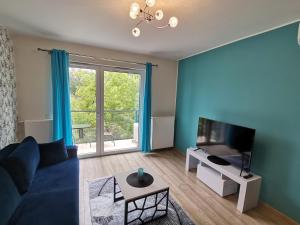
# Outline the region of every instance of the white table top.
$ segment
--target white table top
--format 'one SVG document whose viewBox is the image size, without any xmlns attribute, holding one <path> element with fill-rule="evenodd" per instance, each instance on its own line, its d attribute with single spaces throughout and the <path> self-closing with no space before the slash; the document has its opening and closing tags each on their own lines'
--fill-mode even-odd
<svg viewBox="0 0 300 225">
<path fill-rule="evenodd" d="M 169 185 L 162 180 L 159 175 L 158 175 L 154 172 L 148 168 L 144 168 L 144 172 L 148 173 L 152 175 L 154 180 L 152 184 L 150 186 L 141 188 L 137 188 L 132 186 L 128 184 L 126 180 L 128 175 L 133 174 L 131 173 L 137 172 L 138 168 L 136 170 L 132 170 L 120 173 L 114 175 L 117 182 L 121 190 L 125 200 L 129 201 L 137 198 L 152 194 L 153 193 L 161 191 L 165 189 L 169 188 Z"/>
</svg>

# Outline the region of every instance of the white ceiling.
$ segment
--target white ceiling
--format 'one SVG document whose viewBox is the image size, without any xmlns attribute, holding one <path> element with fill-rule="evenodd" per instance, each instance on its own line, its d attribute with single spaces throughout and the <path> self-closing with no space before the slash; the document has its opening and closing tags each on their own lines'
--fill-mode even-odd
<svg viewBox="0 0 300 225">
<path fill-rule="evenodd" d="M 157 8 L 163 8 L 166 17 L 165 22 L 172 15 L 178 16 L 179 24 L 177 28 L 173 29 L 158 30 L 146 24 L 141 27 L 142 35 L 138 38 L 132 37 L 131 30 L 136 22 L 129 18 L 129 7 L 133 0 L 0 0 L 0 24 L 8 27 L 15 32 L 96 46 L 145 54 L 172 59 L 180 59 L 247 36 L 298 20 L 300 16 L 300 0 L 157 0 Z M 143 0 L 134 0 L 137 2 L 143 4 Z"/>
</svg>

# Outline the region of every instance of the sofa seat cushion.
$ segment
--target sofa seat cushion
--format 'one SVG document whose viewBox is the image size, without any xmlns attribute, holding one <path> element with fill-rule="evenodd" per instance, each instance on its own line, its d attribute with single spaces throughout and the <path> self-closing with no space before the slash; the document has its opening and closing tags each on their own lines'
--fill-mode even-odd
<svg viewBox="0 0 300 225">
<path fill-rule="evenodd" d="M 35 194 L 48 192 L 61 190 L 68 189 L 79 188 L 79 162 L 78 158 L 73 158 L 62 162 L 48 167 L 42 168 L 37 170 L 36 174 L 31 186 L 28 191 L 28 194 Z"/>
<path fill-rule="evenodd" d="M 67 160 L 68 158 L 67 150 L 64 141 L 64 139 L 62 139 L 52 142 L 43 144 L 39 144 L 40 154 L 40 167 L 45 167 L 51 165 Z"/>
<path fill-rule="evenodd" d="M 37 143 L 33 137 L 26 137 L 17 147 L 6 159 L 1 162 L 2 166 L 6 169 L 14 181 L 20 193 L 22 194 L 26 192 L 30 186 L 35 175 L 36 170 L 39 164 L 40 158 L 39 148 Z"/>
<path fill-rule="evenodd" d="M 13 214 L 18 205 L 21 200 L 21 197 L 13 181 L 10 176 L 4 168 L 0 167 L 0 225 L 6 225 L 9 220 L 9 219 Z"/>
<path fill-rule="evenodd" d="M 79 225 L 79 202 L 78 191 L 75 189 L 69 189 L 65 190 L 55 191 L 51 192 L 38 194 L 25 194 L 19 206 L 16 210 L 8 225 Z"/>
</svg>

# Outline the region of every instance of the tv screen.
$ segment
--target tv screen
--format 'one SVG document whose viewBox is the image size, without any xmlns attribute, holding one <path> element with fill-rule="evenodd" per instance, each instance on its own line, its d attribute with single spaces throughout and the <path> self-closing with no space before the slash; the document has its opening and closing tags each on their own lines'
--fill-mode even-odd
<svg viewBox="0 0 300 225">
<path fill-rule="evenodd" d="M 255 129 L 244 127 L 226 123 L 200 117 L 199 119 L 197 141 L 197 146 L 202 149 L 208 154 L 212 156 L 216 156 L 224 160 L 237 167 L 242 168 L 242 162 L 244 169 L 250 169 L 252 147 L 254 142 L 255 133 Z"/>
</svg>

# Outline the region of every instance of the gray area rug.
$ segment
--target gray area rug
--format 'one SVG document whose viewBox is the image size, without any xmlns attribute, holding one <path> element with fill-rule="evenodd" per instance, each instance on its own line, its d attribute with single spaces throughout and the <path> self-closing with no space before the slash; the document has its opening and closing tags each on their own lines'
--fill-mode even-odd
<svg viewBox="0 0 300 225">
<path fill-rule="evenodd" d="M 124 200 L 119 201 L 114 204 L 113 197 L 113 177 L 107 177 L 94 180 L 89 182 L 89 199 L 91 214 L 92 225 L 124 225 Z M 186 215 L 182 208 L 174 201 L 170 195 L 168 205 L 168 215 L 149 222 L 146 224 L 153 225 L 194 225 L 190 218 Z M 154 217 L 155 218 L 160 216 L 159 212 L 155 212 L 155 206 L 154 209 L 150 209 L 143 212 L 138 210 L 134 211 L 128 215 L 128 221 L 134 221 L 129 225 L 137 225 L 142 223 L 138 220 L 133 220 L 138 217 L 141 216 L 144 221 L 147 221 Z M 149 206 L 154 205 L 155 201 L 159 202 L 158 208 L 166 208 L 166 198 L 163 197 L 165 193 L 161 193 L 160 198 L 158 195 L 157 199 L 153 196 L 147 197 L 146 205 Z M 144 203 L 143 199 L 136 201 L 136 205 L 139 207 Z M 133 203 L 128 205 L 129 211 L 135 207 Z"/>
</svg>

